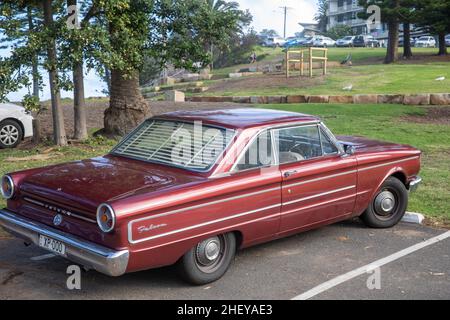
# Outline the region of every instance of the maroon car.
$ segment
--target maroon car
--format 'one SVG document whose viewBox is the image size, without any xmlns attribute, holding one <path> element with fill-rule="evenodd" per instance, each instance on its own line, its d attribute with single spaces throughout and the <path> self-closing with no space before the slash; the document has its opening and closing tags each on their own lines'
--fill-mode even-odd
<svg viewBox="0 0 450 320">
<path fill-rule="evenodd" d="M 86 267 L 111 276 L 176 264 L 184 278 L 193 284 L 203 284 L 219 279 L 230 266 L 237 249 L 251 246 L 358 216 L 370 227 L 387 228 L 396 225 L 402 218 L 407 208 L 409 191 L 415 190 L 420 183 L 420 151 L 410 146 L 374 141 L 358 137 L 335 137 L 317 117 L 289 112 L 249 108 L 245 109 L 176 112 L 149 119 L 126 137 L 107 156 L 8 174 L 3 177 L 1 191 L 7 202 L 7 208 L 0 211 L 0 225 L 14 235 Z"/>
</svg>

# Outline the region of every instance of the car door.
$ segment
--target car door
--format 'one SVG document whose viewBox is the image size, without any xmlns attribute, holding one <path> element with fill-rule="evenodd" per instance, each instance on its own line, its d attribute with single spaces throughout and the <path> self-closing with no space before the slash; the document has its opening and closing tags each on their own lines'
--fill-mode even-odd
<svg viewBox="0 0 450 320">
<path fill-rule="evenodd" d="M 300 229 L 311 227 L 317 224 L 332 222 L 353 213 L 357 189 L 357 166 L 355 157 L 344 153 L 342 148 L 328 129 L 321 124 L 310 124 L 278 129 L 273 131 L 273 137 L 278 159 L 279 167 L 282 177 L 282 203 L 280 227 L 280 234 L 287 233 Z"/>
</svg>

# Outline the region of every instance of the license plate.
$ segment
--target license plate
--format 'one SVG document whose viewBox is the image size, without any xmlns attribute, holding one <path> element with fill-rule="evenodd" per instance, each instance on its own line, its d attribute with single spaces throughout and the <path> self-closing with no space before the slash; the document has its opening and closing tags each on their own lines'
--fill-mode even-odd
<svg viewBox="0 0 450 320">
<path fill-rule="evenodd" d="M 61 242 L 42 235 L 40 235 L 39 238 L 39 246 L 50 251 L 55 253 L 59 255 L 65 255 L 66 251 L 65 245 Z"/>
</svg>

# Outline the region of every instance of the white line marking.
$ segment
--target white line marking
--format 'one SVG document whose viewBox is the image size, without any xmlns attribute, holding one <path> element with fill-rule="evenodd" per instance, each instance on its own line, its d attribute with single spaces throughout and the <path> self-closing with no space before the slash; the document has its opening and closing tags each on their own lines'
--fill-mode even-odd
<svg viewBox="0 0 450 320">
<path fill-rule="evenodd" d="M 309 299 L 326 291 L 347 281 L 359 276 L 367 273 L 410 254 L 419 250 L 437 243 L 446 239 L 450 237 L 450 231 L 449 231 L 436 237 L 427 240 L 405 249 L 391 255 L 359 268 L 337 277 L 333 279 L 323 283 L 316 287 L 304 293 L 293 298 L 292 300 L 305 300 Z"/>
<path fill-rule="evenodd" d="M 49 253 L 51 254 L 47 254 L 43 255 L 30 258 L 33 261 L 40 261 L 52 258 L 56 256 L 55 254 Z"/>
</svg>

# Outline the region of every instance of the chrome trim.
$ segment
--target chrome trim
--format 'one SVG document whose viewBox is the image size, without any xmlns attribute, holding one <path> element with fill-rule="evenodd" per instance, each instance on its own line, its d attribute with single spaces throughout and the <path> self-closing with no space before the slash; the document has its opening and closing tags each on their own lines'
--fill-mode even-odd
<svg viewBox="0 0 450 320">
<path fill-rule="evenodd" d="M 8 175 L 4 175 L 1 180 L 2 184 L 1 186 L 0 184 L 0 190 L 2 197 L 6 200 L 12 199 L 14 197 L 15 191 L 15 187 L 13 179 Z M 10 184 L 11 184 L 12 191 L 10 196 L 6 196 L 3 189 L 3 179 L 7 179 Z"/>
<path fill-rule="evenodd" d="M 168 232 L 149 237 L 137 240 L 129 239 L 130 243 L 134 244 L 147 241 L 152 240 L 163 237 L 198 228 L 218 223 L 248 215 L 276 208 L 281 207 L 281 203 L 266 207 L 245 212 L 231 216 L 226 217 L 191 226 L 184 228 L 178 229 Z"/>
<path fill-rule="evenodd" d="M 103 203 L 99 205 L 96 212 L 96 218 L 97 224 L 101 231 L 105 233 L 109 233 L 114 230 L 114 229 L 116 222 L 116 215 L 114 210 L 109 204 Z M 103 207 L 105 207 L 110 211 L 112 220 L 113 220 L 112 226 L 108 229 L 107 230 L 102 227 L 99 217 L 100 209 Z"/>
<path fill-rule="evenodd" d="M 129 250 L 116 251 L 96 244 L 59 230 L 50 227 L 40 223 L 19 216 L 5 209 L 0 211 L 0 225 L 9 232 L 29 242 L 39 246 L 39 235 L 43 235 L 58 241 L 63 242 L 66 247 L 66 252 L 64 258 L 80 264 L 88 268 L 94 269 L 103 274 L 116 277 L 124 274 L 127 269 L 129 258 Z"/>
<path fill-rule="evenodd" d="M 413 192 L 417 191 L 417 190 L 421 184 L 422 184 L 423 180 L 420 176 L 417 176 L 414 180 L 409 183 L 409 192 Z"/>
<path fill-rule="evenodd" d="M 332 194 L 356 188 L 356 184 L 352 186 L 345 187 L 343 188 L 337 189 L 322 193 L 313 195 L 313 196 L 306 197 L 283 203 L 283 206 L 285 206 L 296 203 L 305 201 Z"/>
<path fill-rule="evenodd" d="M 57 213 L 63 214 L 70 217 L 76 218 L 82 220 L 95 224 L 97 223 L 97 221 L 80 215 L 74 213 L 68 210 L 61 210 L 61 212 L 55 211 Z M 25 201 L 36 205 L 47 209 L 46 204 L 43 202 L 29 198 L 30 197 L 24 197 L 24 199 Z M 49 206 L 53 206 L 53 205 L 49 205 Z M 56 207 L 58 205 L 54 205 Z M 52 211 L 54 210 L 50 210 L 48 211 Z"/>
<path fill-rule="evenodd" d="M 272 188 L 243 195 L 241 195 L 224 199 L 214 201 L 193 206 L 183 208 L 151 216 L 137 219 L 129 221 L 128 226 L 128 239 L 130 243 L 134 243 L 132 237 L 132 225 L 135 223 L 149 220 L 162 217 L 168 216 L 186 211 L 193 210 L 205 207 L 210 205 L 223 203 L 234 200 L 240 199 L 278 190 L 282 190 L 279 186 L 274 188 Z"/>
<path fill-rule="evenodd" d="M 323 177 L 307 180 L 295 183 L 293 183 L 289 185 L 284 185 L 283 188 L 286 188 L 293 187 L 309 183 L 325 180 L 341 176 L 357 173 L 357 170 L 354 170 L 346 172 L 343 173 L 335 174 Z"/>
<path fill-rule="evenodd" d="M 364 171 L 365 171 L 369 170 L 386 166 L 399 163 L 405 162 L 411 160 L 419 159 L 420 157 L 421 156 L 416 156 L 414 157 L 406 158 L 404 159 L 390 162 L 377 165 L 366 167 L 367 168 L 358 169 L 359 172 Z"/>
</svg>

